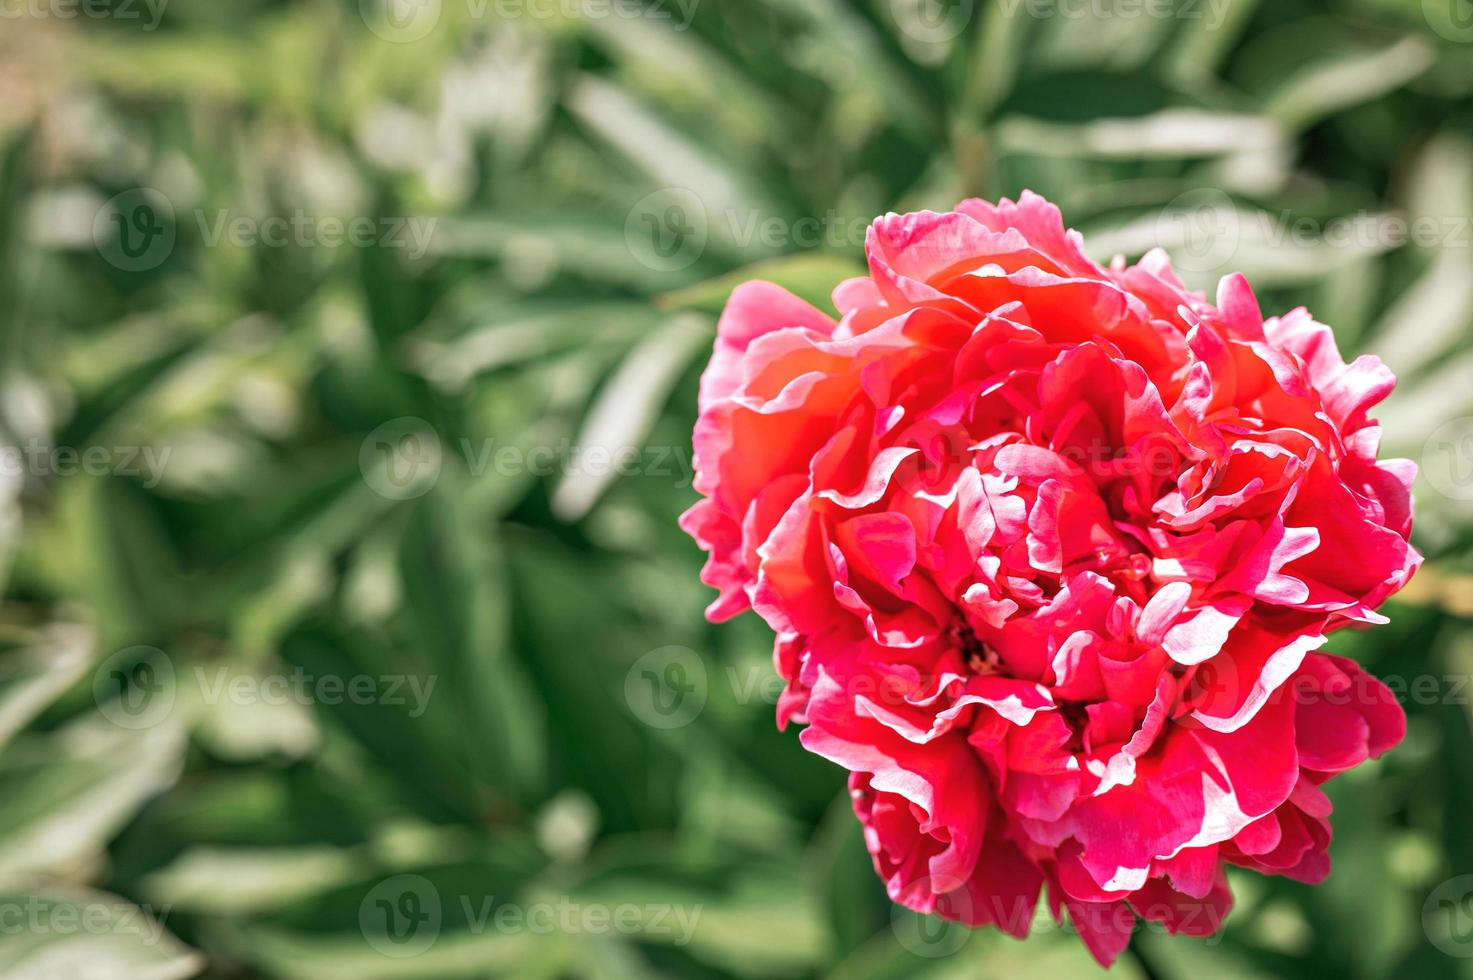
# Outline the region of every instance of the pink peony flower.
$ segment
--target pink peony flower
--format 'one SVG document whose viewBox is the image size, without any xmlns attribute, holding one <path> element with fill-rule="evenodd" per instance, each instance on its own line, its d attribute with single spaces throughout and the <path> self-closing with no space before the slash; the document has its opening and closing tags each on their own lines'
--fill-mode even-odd
<svg viewBox="0 0 1473 980">
<path fill-rule="evenodd" d="M 748 282 L 731 295 L 702 385 L 694 438 L 700 499 L 681 522 L 710 555 L 702 579 L 720 591 L 707 616 L 720 621 L 752 607 L 776 632 L 775 665 L 787 683 L 777 722 L 803 722 L 802 745 L 846 768 L 868 848 L 893 900 L 917 910 L 1025 936 L 1045 885 L 1054 920 L 1068 919 L 1101 964 L 1115 960 L 1141 916 L 1176 932 L 1210 935 L 1231 906 L 1226 863 L 1316 883 L 1329 872 L 1330 805 L 1320 784 L 1401 741 L 1405 717 L 1389 690 L 1350 661 L 1315 652 L 1338 627 L 1384 621 L 1374 609 L 1411 577 L 1421 558 L 1410 545 L 1412 463 L 1377 459 L 1379 429 L 1367 412 L 1393 388 L 1394 376 L 1373 356 L 1344 363 L 1329 329 L 1301 309 L 1265 321 L 1243 276 L 1223 280 L 1215 306 L 1180 283 L 1162 252 L 1100 268 L 1046 200 L 1026 192 L 1018 203 L 962 202 L 954 213 L 887 214 L 867 234 L 869 275 L 836 288 L 837 321 L 770 283 Z"/>
</svg>

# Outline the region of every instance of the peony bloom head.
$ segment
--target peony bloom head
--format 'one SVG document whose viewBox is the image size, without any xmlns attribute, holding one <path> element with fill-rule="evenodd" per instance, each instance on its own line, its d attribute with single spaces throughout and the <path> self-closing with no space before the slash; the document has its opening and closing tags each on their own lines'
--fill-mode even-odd
<svg viewBox="0 0 1473 980">
<path fill-rule="evenodd" d="M 915 909 L 1024 936 L 1044 889 L 1054 919 L 1067 917 L 1099 962 L 1114 961 L 1141 917 L 1196 936 L 1214 932 L 1231 905 L 1226 863 L 1315 883 L 1329 872 L 1330 806 L 1321 784 L 1400 742 L 1405 719 L 1391 692 L 1351 661 L 1317 652 L 1335 628 L 1383 621 L 1375 607 L 1408 581 L 1421 559 L 1410 545 L 1412 463 L 1377 459 L 1379 428 L 1367 415 L 1395 380 L 1374 356 L 1344 363 L 1330 330 L 1301 309 L 1267 320 L 1242 276 L 1223 280 L 1214 303 L 1182 286 L 1162 253 L 1100 268 L 1049 202 L 1026 192 L 1018 203 L 962 202 L 955 212 L 883 216 L 867 235 L 869 275 L 836 288 L 837 321 L 770 283 L 746 283 L 731 296 L 702 385 L 695 437 L 698 501 L 681 522 L 710 555 L 702 579 L 720 592 L 707 614 L 718 621 L 752 608 L 776 631 L 775 665 L 787 683 L 777 721 L 803 723 L 802 745 L 845 768 L 868 848 L 893 900 Z"/>
</svg>

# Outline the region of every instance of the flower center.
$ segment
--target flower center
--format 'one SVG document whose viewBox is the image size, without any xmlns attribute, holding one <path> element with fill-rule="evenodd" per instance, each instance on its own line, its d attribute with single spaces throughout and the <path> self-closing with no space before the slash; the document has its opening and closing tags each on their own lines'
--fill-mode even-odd
<svg viewBox="0 0 1473 980">
<path fill-rule="evenodd" d="M 959 623 L 951 626 L 950 633 L 958 649 L 967 668 L 976 674 L 986 675 L 1008 676 L 996 651 L 979 638 L 969 626 L 964 623 Z"/>
</svg>

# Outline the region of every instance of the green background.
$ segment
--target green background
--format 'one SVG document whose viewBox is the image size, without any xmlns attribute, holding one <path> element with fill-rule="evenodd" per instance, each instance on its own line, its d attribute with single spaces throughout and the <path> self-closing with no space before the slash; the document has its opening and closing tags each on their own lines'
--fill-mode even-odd
<svg viewBox="0 0 1473 980">
<path fill-rule="evenodd" d="M 1402 379 L 1381 415 L 1387 452 L 1420 460 L 1417 540 L 1429 563 L 1380 628 L 1333 641 L 1404 691 L 1411 729 L 1401 749 L 1334 782 L 1335 872 L 1323 887 L 1235 874 L 1238 909 L 1210 944 L 1143 932 L 1119 977 L 1473 977 L 1473 632 L 1473 233 L 1473 5 L 1466 0 L 1074 0 L 686 0 L 685 6 L 564 0 L 426 0 L 432 22 L 383 19 L 377 0 L 187 0 L 153 1 L 0 0 L 0 436 L 8 453 L 0 485 L 0 977 L 278 977 L 754 978 L 1051 977 L 1094 970 L 1076 939 L 1046 925 L 1029 942 L 951 932 L 892 911 L 872 872 L 838 772 L 774 730 L 769 631 L 751 615 L 717 628 L 702 621 L 701 555 L 674 523 L 690 502 L 689 445 L 697 379 L 725 293 L 741 278 L 771 277 L 816 300 L 860 266 L 862 227 L 873 215 L 1038 190 L 1059 204 L 1099 259 L 1168 246 L 1196 287 L 1241 268 L 1272 313 L 1306 303 L 1350 351 L 1376 351 Z M 631 929 L 496 927 L 487 912 L 627 907 Z M 658 908 L 700 914 L 689 938 L 654 920 Z M 629 449 L 624 476 L 573 450 Z M 369 229 L 357 244 L 334 244 L 333 218 Z"/>
</svg>

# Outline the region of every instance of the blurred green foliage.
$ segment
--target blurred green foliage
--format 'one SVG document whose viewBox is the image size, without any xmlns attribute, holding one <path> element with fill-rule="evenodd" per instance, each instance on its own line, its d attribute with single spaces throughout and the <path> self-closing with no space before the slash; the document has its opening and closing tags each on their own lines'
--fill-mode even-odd
<svg viewBox="0 0 1473 980">
<path fill-rule="evenodd" d="M 774 730 L 767 631 L 753 616 L 716 628 L 703 622 L 698 552 L 674 524 L 690 501 L 689 442 L 697 378 L 724 295 L 741 278 L 771 277 L 816 300 L 861 265 L 863 225 L 876 214 L 1036 190 L 1055 200 L 1101 259 L 1168 246 L 1196 286 L 1241 268 L 1273 311 L 1307 303 L 1350 350 L 1376 350 L 1403 379 L 1382 415 L 1389 451 L 1422 460 L 1418 538 L 1430 565 L 1381 629 L 1335 641 L 1405 690 L 1411 733 L 1401 750 L 1336 782 L 1336 872 L 1322 888 L 1237 875 L 1239 906 L 1221 938 L 1205 944 L 1147 933 L 1115 972 L 1128 977 L 1472 977 L 1473 743 L 1468 415 L 1473 414 L 1473 11 L 1464 0 L 695 0 L 637 3 L 590 0 L 237 0 L 0 0 L 0 434 L 7 454 L 0 489 L 0 979 L 23 977 L 834 977 L 1048 977 L 1093 971 L 1078 942 L 1048 927 L 1028 943 L 936 931 L 892 910 L 871 871 L 837 771 Z M 534 909 L 614 910 L 633 907 L 630 929 L 515 924 Z M 654 704 L 665 682 L 704 698 L 676 725 Z M 590 448 L 634 453 L 623 475 L 589 457 Z M 689 932 L 654 920 L 658 908 L 699 915 Z"/>
</svg>

